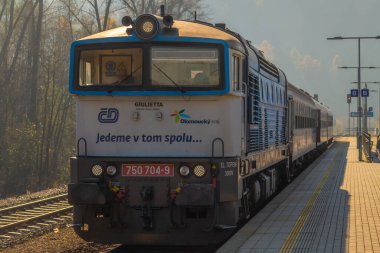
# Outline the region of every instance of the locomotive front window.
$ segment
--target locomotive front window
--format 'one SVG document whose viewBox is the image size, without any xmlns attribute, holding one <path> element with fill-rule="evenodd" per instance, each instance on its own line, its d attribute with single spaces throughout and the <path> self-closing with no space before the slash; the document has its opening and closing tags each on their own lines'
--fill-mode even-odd
<svg viewBox="0 0 380 253">
<path fill-rule="evenodd" d="M 162 86 L 166 87 L 170 86 L 191 87 L 215 87 L 220 85 L 220 78 L 221 74 L 220 67 L 219 50 L 215 48 L 203 48 L 181 47 L 152 47 L 151 52 L 152 57 L 151 62 L 151 80 L 152 86 Z"/>
<path fill-rule="evenodd" d="M 81 51 L 79 65 L 79 86 L 108 85 L 106 86 L 114 85 L 127 86 L 142 85 L 142 65 L 143 53 L 141 48 L 128 48 L 124 49 L 111 49 L 85 50 Z"/>
</svg>

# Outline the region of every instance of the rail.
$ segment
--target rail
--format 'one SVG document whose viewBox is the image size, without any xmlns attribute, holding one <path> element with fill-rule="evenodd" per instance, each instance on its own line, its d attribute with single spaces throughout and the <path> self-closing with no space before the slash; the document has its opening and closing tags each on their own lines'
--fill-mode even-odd
<svg viewBox="0 0 380 253">
<path fill-rule="evenodd" d="M 362 148 L 365 158 L 367 162 L 372 162 L 372 158 L 371 153 L 373 142 L 371 140 L 371 136 L 368 132 L 364 132 L 363 130 L 361 137 L 362 136 Z"/>
<path fill-rule="evenodd" d="M 12 206 L 0 209 L 0 216 L 5 215 L 3 214 L 13 212 L 15 211 L 28 208 L 34 206 L 44 204 L 50 202 L 56 202 L 62 200 L 67 200 L 68 196 L 68 194 L 66 193 L 55 196 L 46 198 L 33 201 L 22 204 Z"/>
<path fill-rule="evenodd" d="M 6 238 L 13 234 L 20 234 L 20 231 L 28 230 L 24 228 L 32 227 L 36 228 L 35 223 L 44 222 L 48 220 L 52 220 L 62 215 L 64 215 L 72 211 L 72 206 L 68 204 L 67 199 L 67 194 L 63 194 L 30 202 L 23 204 L 0 209 L 0 238 Z"/>
</svg>

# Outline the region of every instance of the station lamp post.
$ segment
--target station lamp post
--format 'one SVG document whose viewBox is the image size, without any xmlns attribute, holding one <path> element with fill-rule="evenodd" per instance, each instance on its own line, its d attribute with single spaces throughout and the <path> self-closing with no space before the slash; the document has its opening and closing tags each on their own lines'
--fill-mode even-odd
<svg viewBox="0 0 380 253">
<path fill-rule="evenodd" d="M 358 105 L 357 107 L 359 115 L 358 122 L 357 138 L 357 142 L 359 150 L 358 159 L 360 162 L 362 159 L 362 153 L 361 134 L 361 120 L 360 116 L 361 110 L 361 80 L 360 71 L 361 67 L 360 46 L 361 40 L 366 39 L 380 39 L 380 36 L 370 37 L 359 37 L 361 36 L 355 37 L 346 37 L 339 36 L 335 37 L 331 37 L 326 39 L 329 40 L 346 40 L 344 39 L 353 40 L 357 40 L 358 42 L 358 88 L 359 92 L 358 97 Z"/>
</svg>

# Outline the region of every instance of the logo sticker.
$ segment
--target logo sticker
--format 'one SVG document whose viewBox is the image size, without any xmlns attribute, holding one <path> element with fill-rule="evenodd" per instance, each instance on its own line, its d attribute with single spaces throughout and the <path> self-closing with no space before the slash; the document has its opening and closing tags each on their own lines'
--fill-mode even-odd
<svg viewBox="0 0 380 253">
<path fill-rule="evenodd" d="M 182 124 L 193 125 L 197 124 L 198 125 L 202 125 L 219 124 L 219 119 L 211 119 L 207 118 L 199 119 L 195 119 L 190 116 L 189 115 L 184 113 L 185 111 L 185 109 L 183 109 L 179 111 L 175 110 L 174 113 L 171 114 L 171 116 L 175 118 L 175 122 L 178 124 Z"/>
<path fill-rule="evenodd" d="M 177 109 L 174 113 L 171 114 L 172 117 L 175 117 L 175 122 L 178 123 L 179 123 L 182 118 L 188 119 L 191 118 L 190 116 L 184 113 L 185 111 L 185 109 L 180 110 L 178 113 Z"/>
<path fill-rule="evenodd" d="M 114 108 L 101 108 L 101 109 L 98 115 L 98 121 L 101 123 L 115 123 L 117 122 L 119 117 L 119 113 L 118 109 Z"/>
</svg>

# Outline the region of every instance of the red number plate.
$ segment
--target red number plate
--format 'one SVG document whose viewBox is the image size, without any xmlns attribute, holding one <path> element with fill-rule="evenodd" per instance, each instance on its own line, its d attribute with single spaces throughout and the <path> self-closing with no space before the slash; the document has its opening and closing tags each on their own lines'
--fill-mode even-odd
<svg viewBox="0 0 380 253">
<path fill-rule="evenodd" d="M 128 176 L 137 177 L 141 176 L 154 177 L 173 177 L 174 175 L 174 164 L 123 164 L 122 167 L 122 176 Z"/>
</svg>

